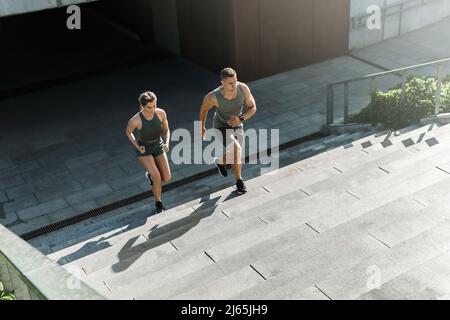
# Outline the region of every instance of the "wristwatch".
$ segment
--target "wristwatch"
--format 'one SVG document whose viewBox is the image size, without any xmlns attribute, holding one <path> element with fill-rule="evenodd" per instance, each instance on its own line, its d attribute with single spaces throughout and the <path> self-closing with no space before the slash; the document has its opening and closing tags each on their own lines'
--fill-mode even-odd
<svg viewBox="0 0 450 320">
<path fill-rule="evenodd" d="M 240 116 L 239 117 L 239 118 L 241 122 L 242 123 L 243 123 L 245 119 L 244 118 L 242 115 Z"/>
</svg>

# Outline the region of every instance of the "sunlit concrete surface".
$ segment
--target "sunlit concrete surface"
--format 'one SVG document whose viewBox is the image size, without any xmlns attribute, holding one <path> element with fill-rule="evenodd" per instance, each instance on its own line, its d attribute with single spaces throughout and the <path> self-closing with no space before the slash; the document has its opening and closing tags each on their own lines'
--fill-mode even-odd
<svg viewBox="0 0 450 320">
<path fill-rule="evenodd" d="M 12 15 L 22 14 L 27 13 L 49 9 L 53 9 L 70 5 L 86 3 L 95 1 L 97 0 L 19 0 L 21 1 L 13 0 L 0 0 L 0 17 L 4 17 Z"/>
</svg>

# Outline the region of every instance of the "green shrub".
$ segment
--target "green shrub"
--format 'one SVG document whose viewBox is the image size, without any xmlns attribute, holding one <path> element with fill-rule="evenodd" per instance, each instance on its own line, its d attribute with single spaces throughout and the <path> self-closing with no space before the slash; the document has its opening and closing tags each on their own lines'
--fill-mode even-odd
<svg viewBox="0 0 450 320">
<path fill-rule="evenodd" d="M 376 91 L 371 94 L 371 100 L 367 107 L 363 108 L 358 114 L 353 114 L 349 116 L 349 122 L 364 123 L 370 123 L 374 125 L 380 123 L 387 128 L 397 129 L 409 126 L 414 123 L 419 123 L 420 119 L 434 114 L 436 86 L 436 79 L 431 77 L 421 77 L 413 76 L 408 78 L 406 89 L 406 94 L 405 101 L 401 104 L 401 84 L 384 93 L 380 91 Z M 441 96 L 441 104 L 440 113 L 450 112 L 450 78 L 445 78 L 442 83 Z"/>
<path fill-rule="evenodd" d="M 0 294 L 0 300 L 16 300 L 14 294 L 10 294 L 2 292 Z"/>
<path fill-rule="evenodd" d="M 2 283 L 0 281 L 0 300 L 16 300 L 14 294 L 6 293 L 4 292 Z"/>
</svg>

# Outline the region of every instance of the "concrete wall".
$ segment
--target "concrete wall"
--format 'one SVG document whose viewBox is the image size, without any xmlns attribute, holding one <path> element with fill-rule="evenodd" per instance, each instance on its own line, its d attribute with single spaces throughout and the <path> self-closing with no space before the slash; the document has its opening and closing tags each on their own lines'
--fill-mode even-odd
<svg viewBox="0 0 450 320">
<path fill-rule="evenodd" d="M 249 81 L 346 54 L 349 46 L 349 32 L 350 0 L 184 0 L 103 0 L 102 5 L 112 12 L 115 20 L 137 33 L 144 41 L 154 42 L 162 48 L 186 58 L 215 72 L 226 66 L 236 67 L 242 81 Z"/>
<path fill-rule="evenodd" d="M 345 54 L 348 49 L 348 21 L 351 3 L 347 0 L 251 0 L 243 1 L 235 0 L 235 31 L 236 65 L 245 79 L 254 79 L 296 68 Z"/>
<path fill-rule="evenodd" d="M 155 42 L 161 48 L 178 55 L 180 54 L 180 49 L 178 27 L 178 21 L 176 4 L 176 0 L 102 0 L 103 4 L 114 17 L 114 19 L 131 28 L 136 33 L 146 42 Z"/>
<path fill-rule="evenodd" d="M 69 5 L 85 3 L 94 1 L 98 0 L 0 0 L 0 17 L 20 14 L 33 12 L 37 11 L 62 7 Z"/>
<path fill-rule="evenodd" d="M 216 72 L 225 66 L 231 66 L 238 69 L 240 79 L 246 81 L 256 79 L 341 55 L 347 53 L 350 6 L 349 0 L 229 0 L 210 0 L 208 7 L 203 0 L 177 0 L 181 52 L 183 56 Z"/>
<path fill-rule="evenodd" d="M 441 20 L 450 16 L 450 1 L 446 0 L 408 0 L 406 7 L 424 3 L 424 5 L 421 5 L 404 12 L 401 21 L 401 34 L 416 30 Z M 366 25 L 356 28 L 350 27 L 350 38 L 349 49 L 352 50 L 366 47 L 384 40 L 395 37 L 399 35 L 399 27 L 400 15 L 398 14 L 386 18 L 384 26 L 384 30 L 369 30 Z M 351 0 L 351 18 L 367 12 L 367 8 L 371 5 L 377 5 L 381 7 L 391 4 L 400 2 L 398 0 Z M 394 12 L 394 9 L 387 12 Z"/>
<path fill-rule="evenodd" d="M 178 26 L 180 41 L 180 50 L 182 56 L 215 72 L 219 72 L 224 66 L 235 64 L 235 52 L 234 37 L 235 33 L 234 22 L 234 8 L 232 0 L 207 0 L 207 6 L 204 0 L 177 0 Z"/>
<path fill-rule="evenodd" d="M 139 35 L 142 40 L 146 42 L 154 42 L 154 32 L 152 6 L 151 1 L 147 0 L 103 0 L 102 2 L 107 9 L 113 15 L 114 19 L 132 30 Z"/>
<path fill-rule="evenodd" d="M 349 35 L 348 31 L 349 29 L 350 0 L 313 0 L 313 31 L 312 35 L 313 45 L 313 62 L 317 62 L 340 56 L 346 54 L 348 51 Z"/>
<path fill-rule="evenodd" d="M 162 48 L 178 55 L 180 54 L 180 46 L 178 26 L 177 4 L 175 0 L 151 0 L 152 11 L 153 15 L 153 20 L 154 38 L 157 45 Z"/>
</svg>

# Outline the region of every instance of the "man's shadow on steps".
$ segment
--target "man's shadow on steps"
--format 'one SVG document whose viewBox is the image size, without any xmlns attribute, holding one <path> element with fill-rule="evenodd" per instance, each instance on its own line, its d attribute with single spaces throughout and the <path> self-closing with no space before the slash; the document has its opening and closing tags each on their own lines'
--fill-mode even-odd
<svg viewBox="0 0 450 320">
<path fill-rule="evenodd" d="M 120 230 L 111 234 L 107 236 L 103 236 L 95 241 L 90 241 L 83 245 L 81 248 L 74 252 L 58 259 L 57 262 L 60 265 L 64 265 L 71 262 L 82 258 L 113 246 L 108 240 L 145 224 L 149 216 L 148 212 L 143 211 L 133 215 L 133 222 L 129 223 L 125 229 L 121 229 L 118 225 L 115 224 L 108 227 L 108 228 L 99 230 L 98 233 L 107 233 L 120 228 Z"/>
<path fill-rule="evenodd" d="M 177 239 L 197 226 L 200 222 L 202 220 L 212 216 L 218 206 L 217 202 L 219 201 L 220 197 L 218 197 L 207 202 L 203 202 L 201 206 L 196 209 L 192 209 L 193 211 L 190 215 L 165 225 L 164 226 L 156 225 L 150 229 L 148 234 L 146 237 L 148 240 L 135 246 L 132 245 L 142 236 L 141 234 L 132 238 L 127 241 L 118 254 L 119 261 L 111 267 L 114 272 L 118 273 L 127 269 L 141 257 L 145 252 Z M 212 201 L 216 202 L 213 204 L 210 202 Z"/>
<path fill-rule="evenodd" d="M 149 240 L 155 240 L 153 247 L 146 249 L 149 250 L 166 242 L 170 242 L 186 233 L 202 220 L 208 216 L 202 216 L 204 210 L 208 209 L 209 215 L 212 215 L 216 208 L 221 197 L 211 199 L 210 195 L 206 195 L 201 198 L 201 206 L 189 216 L 159 228 L 154 226 L 149 235 Z M 148 214 L 148 211 L 143 211 L 133 215 L 133 221 L 127 225 L 127 227 L 107 236 L 103 236 L 97 240 L 88 242 L 76 251 L 58 259 L 57 262 L 60 266 L 82 258 L 113 246 L 108 240 L 126 232 L 145 225 L 152 216 L 156 216 L 156 213 Z M 188 229 L 183 231 L 186 227 L 179 227 L 179 234 L 173 233 L 174 238 L 161 243 L 165 237 L 161 237 L 165 230 L 173 230 L 176 225 L 182 226 L 188 219 L 191 219 L 195 224 Z M 125 253 L 131 249 L 139 236 L 129 240 L 119 253 L 119 259 L 122 254 L 124 262 L 127 258 L 127 254 L 131 256 L 133 250 L 139 250 L 140 246 L 135 246 L 139 249 L 134 249 L 129 253 Z M 222 203 L 241 196 L 235 191 L 229 194 L 226 198 L 221 201 Z M 120 225 L 114 224 L 105 229 L 99 230 L 99 233 L 106 233 L 118 228 Z M 116 265 L 120 271 L 121 262 Z M 202 213 L 199 216 L 198 212 Z M 160 244 L 157 244 L 159 240 Z"/>
</svg>

